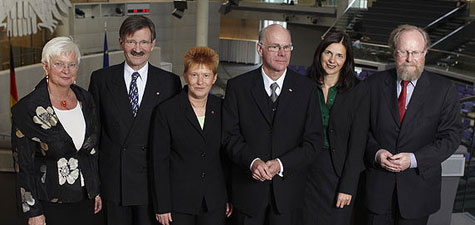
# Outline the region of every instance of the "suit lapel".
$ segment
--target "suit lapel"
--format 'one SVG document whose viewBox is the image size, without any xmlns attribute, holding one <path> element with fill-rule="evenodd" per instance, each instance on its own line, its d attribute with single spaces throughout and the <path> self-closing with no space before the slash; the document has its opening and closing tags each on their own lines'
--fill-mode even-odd
<svg viewBox="0 0 475 225">
<path fill-rule="evenodd" d="M 275 118 L 279 118 L 279 116 L 285 111 L 281 109 L 286 109 L 288 104 L 290 104 L 293 94 L 294 91 L 298 91 L 296 87 L 295 86 L 295 76 L 299 76 L 288 70 L 284 80 L 282 89 L 280 94 L 278 98 L 278 110 L 276 111 Z M 276 121 L 280 121 L 277 119 L 273 120 Z"/>
<path fill-rule="evenodd" d="M 269 125 L 271 125 L 272 121 L 270 117 L 270 109 L 268 103 L 268 97 L 265 90 L 263 80 L 261 73 L 261 69 L 257 69 L 255 74 L 254 77 L 254 84 L 251 90 L 251 93 L 263 116 Z"/>
<path fill-rule="evenodd" d="M 421 76 L 418 80 L 415 88 L 412 95 L 407 108 L 402 125 L 404 126 L 402 127 L 408 126 L 404 124 L 409 124 L 413 123 L 411 121 L 415 119 L 418 112 L 420 112 L 420 108 L 423 106 L 424 100 L 430 99 L 427 96 L 430 85 L 430 78 L 428 74 L 424 71 Z"/>
<path fill-rule="evenodd" d="M 136 116 L 136 120 L 137 120 L 145 114 L 149 115 L 146 112 L 153 109 L 156 105 L 155 102 L 159 99 L 160 95 L 160 91 L 162 86 L 162 82 L 160 82 L 160 76 L 158 76 L 154 73 L 152 65 L 149 64 L 148 75 L 147 81 L 141 103 L 138 111 Z"/>
<path fill-rule="evenodd" d="M 203 132 L 200 126 L 196 115 L 189 101 L 187 94 L 187 88 L 186 86 L 180 94 L 180 101 L 181 107 L 184 112 L 185 116 L 187 120 L 196 131 L 202 136 L 203 136 Z"/>
<path fill-rule="evenodd" d="M 124 62 L 117 67 L 115 71 L 112 71 L 111 77 L 109 85 L 108 84 L 111 94 L 108 99 L 112 99 L 116 102 L 117 108 L 117 113 L 119 113 L 122 118 L 122 122 L 125 123 L 125 127 L 130 127 L 134 119 L 130 103 L 124 78 Z"/>
<path fill-rule="evenodd" d="M 216 129 L 216 125 L 221 122 L 219 117 L 217 117 L 218 108 L 219 106 L 214 99 L 210 98 L 213 96 L 209 95 L 208 96 L 207 104 L 206 106 L 205 121 L 203 131 L 203 137 L 207 140 L 212 140 L 212 136 L 211 138 L 210 135 L 214 135 L 216 134 L 212 132 L 217 132 Z"/>
<path fill-rule="evenodd" d="M 399 126 L 400 126 L 399 110 L 398 109 L 397 99 L 396 78 L 396 74 L 395 70 L 391 70 L 391 72 L 390 73 L 386 75 L 386 79 L 384 81 L 384 85 L 379 88 L 383 88 L 382 92 L 384 96 L 383 96 L 386 100 L 387 106 L 388 106 L 395 123 Z"/>
</svg>

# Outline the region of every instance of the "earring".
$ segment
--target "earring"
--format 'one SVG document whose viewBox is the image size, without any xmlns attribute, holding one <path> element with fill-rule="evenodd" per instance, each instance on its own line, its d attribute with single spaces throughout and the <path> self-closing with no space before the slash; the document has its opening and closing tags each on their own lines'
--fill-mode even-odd
<svg viewBox="0 0 475 225">
<path fill-rule="evenodd" d="M 76 85 L 77 83 L 77 81 L 75 79 L 73 82 L 73 85 Z"/>
<path fill-rule="evenodd" d="M 45 79 L 46 77 L 46 81 L 48 84 L 49 80 L 49 77 L 46 73 Z"/>
</svg>

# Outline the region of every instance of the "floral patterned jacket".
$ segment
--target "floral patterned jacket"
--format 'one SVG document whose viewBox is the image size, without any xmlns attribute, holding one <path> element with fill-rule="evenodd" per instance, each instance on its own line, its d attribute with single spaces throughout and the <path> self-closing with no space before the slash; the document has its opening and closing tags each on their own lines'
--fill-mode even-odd
<svg viewBox="0 0 475 225">
<path fill-rule="evenodd" d="M 86 125 L 85 140 L 79 152 L 75 147 L 71 138 L 61 124 L 52 107 L 49 97 L 46 80 L 42 79 L 32 92 L 18 102 L 12 109 L 12 146 L 15 165 L 17 172 L 17 191 L 18 207 L 28 217 L 42 215 L 43 211 L 40 201 L 47 201 L 61 203 L 77 202 L 83 200 L 85 195 L 81 182 L 87 191 L 87 197 L 91 199 L 99 194 L 98 159 L 98 154 L 95 149 L 98 142 L 98 128 L 92 96 L 86 90 L 72 84 L 71 88 L 74 92 L 82 109 Z"/>
</svg>

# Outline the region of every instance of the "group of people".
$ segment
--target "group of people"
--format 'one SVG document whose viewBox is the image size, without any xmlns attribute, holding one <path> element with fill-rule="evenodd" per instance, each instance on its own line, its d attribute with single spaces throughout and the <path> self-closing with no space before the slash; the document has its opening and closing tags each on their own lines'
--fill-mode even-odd
<svg viewBox="0 0 475 225">
<path fill-rule="evenodd" d="M 362 187 L 368 214 L 366 224 L 381 225 L 423 225 L 440 206 L 441 162 L 452 154 L 460 143 L 461 125 L 456 90 L 448 80 L 424 70 L 425 56 L 430 45 L 427 32 L 415 26 L 401 25 L 391 33 L 389 42 L 397 68 L 375 74 L 364 82 L 355 79 L 352 43 L 346 33 L 334 32 L 326 35 L 317 48 L 307 77 L 288 69 L 293 48 L 289 31 L 280 25 L 270 25 L 260 30 L 257 50 L 262 59 L 262 66 L 228 81 L 224 100 L 209 93 L 216 80 L 219 57 L 215 51 L 206 47 L 194 47 L 185 54 L 183 78 L 187 85 L 182 88 L 179 77 L 151 65 L 148 60 L 157 40 L 153 22 L 145 16 L 131 16 L 124 21 L 119 30 L 119 41 L 126 62 L 92 72 L 88 92 L 75 84 L 80 58 L 79 49 L 69 37 L 56 37 L 43 46 L 42 61 L 45 76 L 31 93 L 18 102 L 12 109 L 12 143 L 15 162 L 19 169 L 17 179 L 18 207 L 28 218 L 28 225 L 94 224 L 96 213 L 102 210 L 107 225 L 225 225 L 229 216 L 233 225 L 319 225 L 350 224 L 358 186 Z M 360 174 L 365 174 L 364 184 L 359 184 Z"/>
</svg>

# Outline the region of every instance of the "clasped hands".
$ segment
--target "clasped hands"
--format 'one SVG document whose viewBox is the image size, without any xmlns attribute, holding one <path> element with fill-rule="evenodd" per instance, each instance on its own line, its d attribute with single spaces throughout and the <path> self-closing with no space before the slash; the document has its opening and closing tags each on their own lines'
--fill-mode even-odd
<svg viewBox="0 0 475 225">
<path fill-rule="evenodd" d="M 402 153 L 396 154 L 394 155 L 387 150 L 385 149 L 380 149 L 376 154 L 376 162 L 384 169 L 391 172 L 401 172 L 405 170 L 410 167 L 411 162 L 409 153 Z"/>
<path fill-rule="evenodd" d="M 265 162 L 260 159 L 256 159 L 253 163 L 251 167 L 251 172 L 254 179 L 262 182 L 266 180 L 272 180 L 273 177 L 281 170 L 280 165 L 280 164 L 277 159 L 270 160 L 266 162 Z"/>
</svg>

